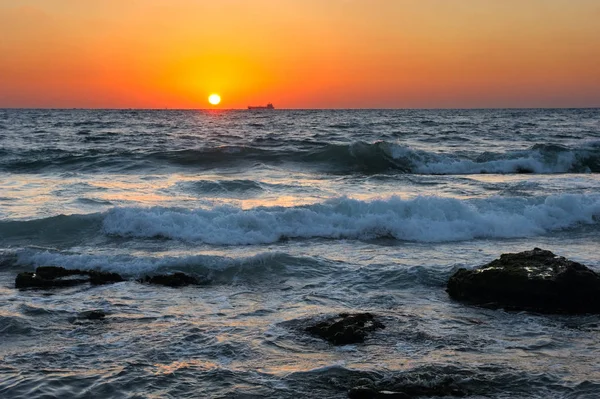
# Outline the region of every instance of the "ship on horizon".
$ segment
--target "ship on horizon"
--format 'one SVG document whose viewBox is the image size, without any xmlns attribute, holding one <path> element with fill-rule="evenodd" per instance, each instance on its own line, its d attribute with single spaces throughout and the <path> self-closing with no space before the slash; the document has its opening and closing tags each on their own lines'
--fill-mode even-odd
<svg viewBox="0 0 600 399">
<path fill-rule="evenodd" d="M 273 110 L 274 108 L 273 104 L 271 103 L 269 103 L 265 106 L 248 106 L 248 110 Z"/>
</svg>

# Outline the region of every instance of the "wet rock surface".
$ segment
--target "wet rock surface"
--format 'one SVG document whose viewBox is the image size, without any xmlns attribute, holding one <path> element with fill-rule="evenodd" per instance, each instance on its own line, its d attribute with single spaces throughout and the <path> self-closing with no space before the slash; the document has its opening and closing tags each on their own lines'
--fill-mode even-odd
<svg viewBox="0 0 600 399">
<path fill-rule="evenodd" d="M 104 311 L 100 310 L 89 310 L 91 311 L 86 311 L 79 313 L 78 318 L 88 320 L 101 320 L 105 318 L 106 317 L 106 313 Z"/>
<path fill-rule="evenodd" d="M 348 398 L 353 399 L 410 399 L 410 395 L 400 392 L 382 391 L 378 391 L 372 388 L 366 387 L 361 387 L 352 388 L 348 393 Z"/>
<path fill-rule="evenodd" d="M 181 287 L 191 285 L 204 285 L 209 284 L 207 280 L 200 279 L 196 277 L 185 274 L 185 273 L 178 272 L 173 274 L 165 275 L 146 276 L 141 282 L 151 284 L 158 285 L 162 285 L 170 287 Z"/>
<path fill-rule="evenodd" d="M 406 399 L 422 397 L 463 397 L 468 395 L 467 391 L 457 385 L 453 379 L 449 378 L 428 384 L 424 383 L 420 384 L 416 383 L 402 383 L 374 384 L 370 383 L 352 388 L 348 393 L 349 399 Z"/>
<path fill-rule="evenodd" d="M 115 283 L 125 281 L 119 274 L 115 273 L 92 271 L 88 272 L 90 283 L 94 285 L 98 285 Z"/>
<path fill-rule="evenodd" d="M 116 273 L 105 272 L 93 270 L 87 271 L 76 269 L 66 269 L 62 267 L 54 266 L 40 266 L 33 272 L 23 272 L 18 274 L 15 280 L 15 287 L 20 289 L 27 288 L 54 288 L 69 287 L 81 284 L 89 283 L 93 285 L 99 285 L 108 284 L 125 281 L 122 276 Z M 209 283 L 209 280 L 200 278 L 183 273 L 179 272 L 172 274 L 149 276 L 137 281 L 144 283 L 174 287 L 181 287 L 191 285 L 205 285 Z"/>
<path fill-rule="evenodd" d="M 600 275 L 582 264 L 557 256 L 550 251 L 534 248 L 533 250 L 509 254 L 503 254 L 500 258 L 473 270 L 460 269 L 448 280 L 447 293 L 454 299 L 476 305 L 493 308 L 503 308 L 509 310 L 524 310 L 545 313 L 568 314 L 600 313 Z"/>
<path fill-rule="evenodd" d="M 369 334 L 374 331 L 385 327 L 375 316 L 369 313 L 362 313 L 354 314 L 342 313 L 337 316 L 329 318 L 314 325 L 305 328 L 308 333 L 322 338 L 335 345 L 342 345 L 358 343 L 362 343 Z"/>
<path fill-rule="evenodd" d="M 84 271 L 76 269 L 66 269 L 62 267 L 54 266 L 40 266 L 33 272 L 23 272 L 18 274 L 15 280 L 15 287 L 20 289 L 25 288 L 56 288 L 69 287 L 81 284 L 89 283 L 94 285 L 111 283 L 123 281 L 123 279 L 119 274 L 96 271 Z"/>
<path fill-rule="evenodd" d="M 351 389 L 348 393 L 348 397 L 351 399 L 408 399 L 422 397 L 463 397 L 467 396 L 467 393 L 457 387 L 437 387 L 414 386 L 410 387 L 406 387 L 406 392 L 399 391 L 379 390 L 367 387 L 356 387 Z"/>
</svg>

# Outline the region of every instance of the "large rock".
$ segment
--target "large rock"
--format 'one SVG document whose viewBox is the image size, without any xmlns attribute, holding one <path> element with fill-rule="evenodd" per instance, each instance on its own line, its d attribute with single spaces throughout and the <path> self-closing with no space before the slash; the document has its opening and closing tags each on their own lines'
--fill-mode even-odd
<svg viewBox="0 0 600 399">
<path fill-rule="evenodd" d="M 448 281 L 447 292 L 454 299 L 482 306 L 494 308 L 504 308 L 508 310 L 525 310 L 546 313 L 580 314 L 587 313 L 600 313 L 600 276 L 586 266 L 555 255 L 550 251 L 534 248 L 534 250 L 511 254 L 503 254 L 500 258 L 473 270 L 459 269 Z"/>
<path fill-rule="evenodd" d="M 35 273 L 29 272 L 19 273 L 15 280 L 15 288 L 52 288 L 69 287 L 80 284 L 91 283 L 92 285 L 118 282 L 123 281 L 122 277 L 115 273 L 111 273 L 96 271 L 84 271 L 76 269 L 66 269 L 62 267 L 54 266 L 41 266 L 36 269 Z"/>
<path fill-rule="evenodd" d="M 342 313 L 337 316 L 325 320 L 315 325 L 307 327 L 306 331 L 312 334 L 320 337 L 335 345 L 344 345 L 364 342 L 364 340 L 369 333 L 376 330 L 385 328 L 385 326 L 370 313 L 364 313 L 352 314 Z"/>
</svg>

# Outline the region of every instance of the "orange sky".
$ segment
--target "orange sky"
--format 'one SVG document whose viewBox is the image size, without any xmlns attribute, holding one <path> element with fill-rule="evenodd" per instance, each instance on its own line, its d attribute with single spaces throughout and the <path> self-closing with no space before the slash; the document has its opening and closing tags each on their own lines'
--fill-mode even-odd
<svg viewBox="0 0 600 399">
<path fill-rule="evenodd" d="M 600 107 L 600 0 L 87 0 L 0 0 L 0 107 L 208 108 L 207 96 L 214 91 L 222 96 L 221 108 L 244 108 L 250 104 L 274 103 L 277 108 L 347 108 Z"/>
</svg>

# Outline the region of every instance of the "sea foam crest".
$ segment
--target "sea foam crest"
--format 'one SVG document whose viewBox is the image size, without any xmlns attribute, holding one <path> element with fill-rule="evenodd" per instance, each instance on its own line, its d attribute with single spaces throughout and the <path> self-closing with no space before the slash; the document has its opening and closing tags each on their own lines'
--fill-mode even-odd
<svg viewBox="0 0 600 399">
<path fill-rule="evenodd" d="M 572 150 L 562 146 L 546 145 L 536 145 L 526 150 L 513 151 L 502 153 L 482 153 L 475 159 L 460 157 L 455 154 L 444 154 L 412 149 L 412 148 L 399 145 L 390 145 L 388 150 L 394 160 L 401 160 L 411 165 L 410 169 L 412 173 L 427 174 L 471 174 L 488 173 L 492 174 L 525 173 L 547 174 L 560 173 L 589 173 L 597 170 L 598 155 L 586 150 Z"/>
<path fill-rule="evenodd" d="M 247 278 L 276 275 L 286 275 L 293 276 L 317 274 L 327 267 L 328 261 L 311 257 L 294 256 L 281 252 L 268 252 L 246 257 L 232 257 L 200 254 L 184 256 L 164 256 L 156 257 L 148 256 L 83 254 L 54 251 L 32 248 L 18 249 L 12 256 L 14 264 L 34 266 L 59 265 L 68 269 L 93 270 L 100 270 L 118 273 L 129 276 L 140 276 L 149 273 L 180 271 L 204 275 L 218 281 L 230 282 L 239 277 Z"/>
<path fill-rule="evenodd" d="M 311 205 L 292 207 L 264 207 L 245 209 L 229 206 L 192 210 L 180 208 L 114 208 L 105 214 L 103 222 L 104 233 L 127 237 L 159 237 L 220 245 L 266 244 L 289 238 L 371 239 L 385 237 L 408 241 L 433 242 L 468 240 L 476 238 L 501 238 L 534 236 L 583 224 L 596 224 L 600 215 L 600 196 L 570 195 L 555 195 L 542 198 L 495 198 L 464 200 L 436 197 L 422 197 L 406 200 L 396 197 L 383 200 L 364 201 L 342 197 Z"/>
</svg>

